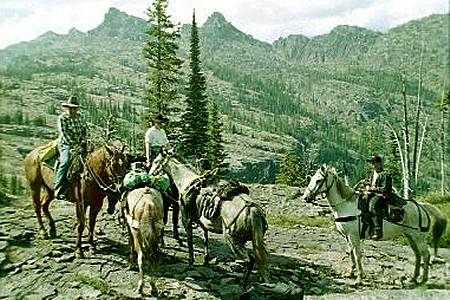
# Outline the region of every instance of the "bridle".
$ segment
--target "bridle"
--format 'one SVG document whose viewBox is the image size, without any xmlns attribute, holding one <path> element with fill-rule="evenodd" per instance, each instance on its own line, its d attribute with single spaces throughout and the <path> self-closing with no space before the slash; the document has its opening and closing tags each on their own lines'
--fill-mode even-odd
<svg viewBox="0 0 450 300">
<path fill-rule="evenodd" d="M 334 185 L 336 179 L 335 176 L 332 176 L 332 180 L 333 179 L 330 185 L 328 185 L 328 172 L 323 172 L 321 169 L 320 172 L 323 177 L 323 178 L 320 183 L 318 188 L 317 188 L 315 192 L 312 192 L 309 188 L 309 186 L 306 188 L 305 193 L 308 191 L 310 192 L 312 196 L 311 198 L 314 199 L 318 194 L 323 193 L 328 194 L 328 193 L 333 185 Z M 325 185 L 325 189 L 321 191 L 321 190 L 324 185 Z"/>
<path fill-rule="evenodd" d="M 121 176 L 116 173 L 113 166 L 115 157 L 113 154 L 109 154 L 111 158 L 107 163 L 104 156 L 102 160 L 102 164 L 108 165 L 105 169 L 109 179 L 112 183 L 108 185 L 100 176 L 97 176 L 92 168 L 89 167 L 85 160 L 86 159 L 81 158 L 83 165 L 89 174 L 100 188 L 104 191 L 107 192 L 118 193 L 121 183 Z"/>
</svg>

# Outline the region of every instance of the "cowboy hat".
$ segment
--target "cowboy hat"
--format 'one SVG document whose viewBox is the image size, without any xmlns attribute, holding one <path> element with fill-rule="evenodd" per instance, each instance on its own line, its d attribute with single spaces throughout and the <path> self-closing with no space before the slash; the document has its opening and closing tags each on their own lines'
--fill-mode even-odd
<svg viewBox="0 0 450 300">
<path fill-rule="evenodd" d="M 161 114 L 160 113 L 158 114 L 153 118 L 153 122 L 163 122 L 167 121 L 165 117 Z"/>
<path fill-rule="evenodd" d="M 65 107 L 77 108 L 79 107 L 79 103 L 77 97 L 73 95 L 68 98 L 67 102 L 62 103 L 62 106 Z"/>
<path fill-rule="evenodd" d="M 378 155 L 374 155 L 372 156 L 368 159 L 365 161 L 373 163 L 374 162 L 380 162 L 380 163 L 382 162 L 382 158 Z"/>
</svg>

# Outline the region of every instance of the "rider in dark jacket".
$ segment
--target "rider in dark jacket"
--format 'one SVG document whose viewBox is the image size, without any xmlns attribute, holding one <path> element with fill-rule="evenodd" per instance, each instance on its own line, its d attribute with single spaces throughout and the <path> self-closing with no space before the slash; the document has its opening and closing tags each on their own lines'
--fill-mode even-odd
<svg viewBox="0 0 450 300">
<path fill-rule="evenodd" d="M 382 158 L 377 155 L 372 157 L 367 160 L 369 166 L 374 170 L 366 185 L 366 189 L 367 199 L 369 199 L 369 210 L 375 214 L 374 219 L 374 235 L 371 237 L 375 240 L 378 240 L 382 238 L 382 228 L 384 211 L 385 211 L 387 207 L 387 203 L 392 194 L 392 178 L 385 170 L 384 172 Z"/>
</svg>

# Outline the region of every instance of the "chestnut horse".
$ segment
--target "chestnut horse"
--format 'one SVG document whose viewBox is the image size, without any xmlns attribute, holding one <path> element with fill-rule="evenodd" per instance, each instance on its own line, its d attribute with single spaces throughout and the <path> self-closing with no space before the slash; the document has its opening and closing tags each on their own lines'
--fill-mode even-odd
<svg viewBox="0 0 450 300">
<path fill-rule="evenodd" d="M 86 220 L 86 210 L 88 206 L 90 207 L 89 216 L 89 232 L 88 241 L 94 251 L 94 231 L 97 216 L 103 204 L 103 199 L 108 195 L 108 213 L 114 213 L 115 205 L 117 201 L 118 187 L 122 180 L 126 170 L 124 150 L 124 146 L 117 149 L 104 145 L 88 155 L 84 161 L 84 168 L 81 176 L 75 176 L 69 184 L 68 193 L 72 202 L 76 204 L 77 224 L 78 236 L 77 234 L 76 253 L 83 258 L 82 246 L 81 242 Z M 42 210 L 49 221 L 50 230 L 49 233 L 52 238 L 56 237 L 56 231 L 55 222 L 52 217 L 49 210 L 49 206 L 54 197 L 54 170 L 49 167 L 40 160 L 40 151 L 45 147 L 38 147 L 30 152 L 24 159 L 24 165 L 25 173 L 36 214 L 40 233 L 46 236 L 46 233 L 42 218 Z"/>
</svg>

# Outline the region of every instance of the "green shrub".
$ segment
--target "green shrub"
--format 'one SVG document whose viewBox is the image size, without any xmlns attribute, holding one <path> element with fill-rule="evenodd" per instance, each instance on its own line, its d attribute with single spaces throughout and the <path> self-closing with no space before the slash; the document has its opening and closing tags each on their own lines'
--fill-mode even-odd
<svg viewBox="0 0 450 300">
<path fill-rule="evenodd" d="M 100 278 L 93 276 L 90 274 L 78 272 L 74 276 L 75 281 L 86 284 L 95 288 L 104 294 L 109 294 L 111 290 L 110 287 L 106 281 Z"/>
<path fill-rule="evenodd" d="M 328 228 L 332 227 L 334 223 L 331 218 L 327 217 L 319 216 L 305 216 L 283 215 L 268 215 L 267 220 L 269 224 L 274 226 L 291 229 L 296 228 L 300 226 L 308 226 L 313 227 Z"/>
</svg>

